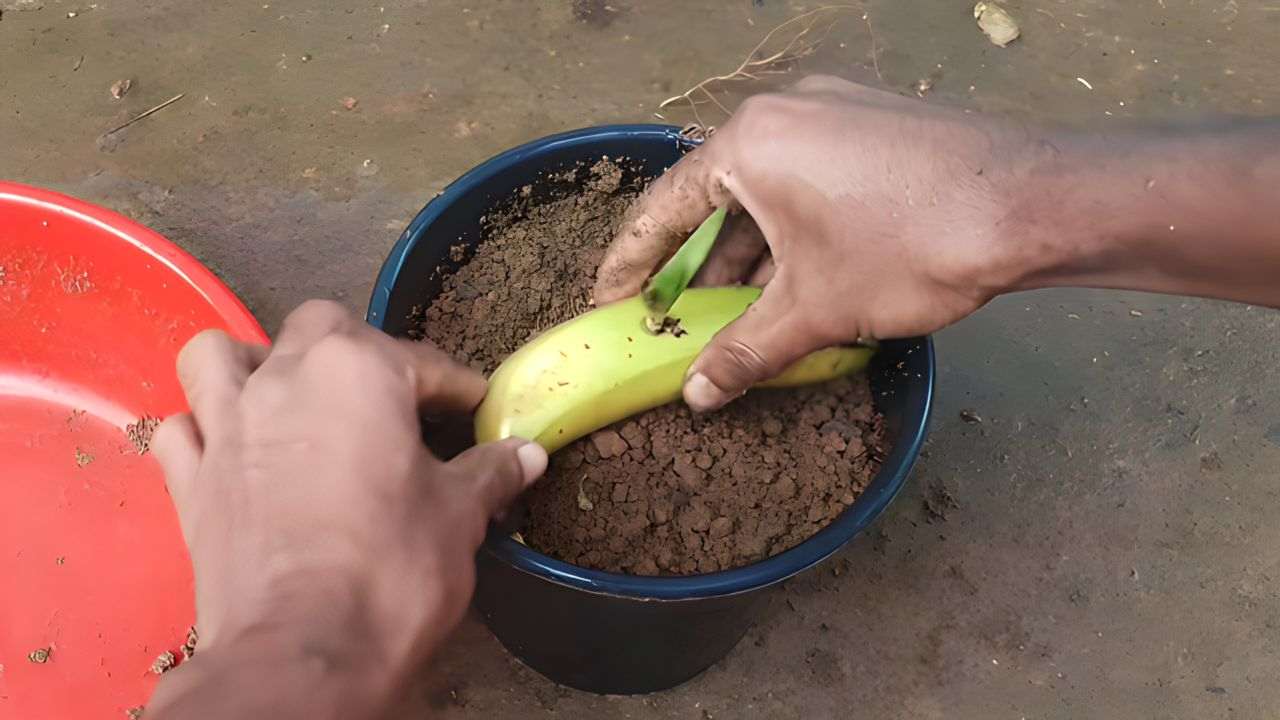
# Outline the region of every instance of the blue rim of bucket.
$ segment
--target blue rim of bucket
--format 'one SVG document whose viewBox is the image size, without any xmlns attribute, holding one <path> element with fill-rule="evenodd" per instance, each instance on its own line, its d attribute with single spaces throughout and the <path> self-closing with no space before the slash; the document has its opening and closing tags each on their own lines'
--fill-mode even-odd
<svg viewBox="0 0 1280 720">
<path fill-rule="evenodd" d="M 922 339 L 927 371 L 923 379 L 924 405 L 920 423 L 905 429 L 868 490 L 836 519 L 805 541 L 777 555 L 746 566 L 718 572 L 684 576 L 637 576 L 582 568 L 544 555 L 500 533 L 491 532 L 482 550 L 523 571 L 583 591 L 652 600 L 686 600 L 730 595 L 757 589 L 782 581 L 811 567 L 833 554 L 882 513 L 905 484 L 924 443 L 932 407 L 936 369 L 932 338 Z M 512 167 L 564 146 L 594 143 L 602 139 L 635 138 L 661 138 L 685 147 L 689 144 L 674 126 L 638 124 L 591 127 L 545 137 L 508 150 L 475 167 L 445 188 L 415 216 L 388 255 L 378 275 L 365 319 L 373 326 L 383 329 L 391 293 L 407 257 L 439 216 L 459 198 L 484 187 L 490 179 Z M 876 496 L 867 496 L 876 487 Z M 888 462 L 897 457 L 896 466 Z"/>
</svg>

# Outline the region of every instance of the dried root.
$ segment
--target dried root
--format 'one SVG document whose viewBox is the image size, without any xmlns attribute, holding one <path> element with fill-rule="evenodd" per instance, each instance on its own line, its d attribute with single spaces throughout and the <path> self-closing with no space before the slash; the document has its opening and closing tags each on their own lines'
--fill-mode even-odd
<svg viewBox="0 0 1280 720">
<path fill-rule="evenodd" d="M 681 93 L 663 100 L 658 107 L 663 109 L 678 103 L 687 103 L 694 116 L 696 125 L 703 134 L 710 134 L 715 127 L 704 122 L 698 109 L 700 105 L 711 104 L 728 116 L 733 114 L 712 92 L 725 84 L 744 81 L 758 81 L 767 76 L 785 74 L 791 71 L 799 61 L 814 54 L 822 44 L 841 15 L 849 11 L 859 12 L 871 38 L 871 52 L 876 75 L 880 77 L 875 36 L 868 15 L 857 5 L 833 5 L 820 7 L 793 17 L 770 30 L 749 53 L 739 66 L 729 73 L 708 77 Z"/>
</svg>

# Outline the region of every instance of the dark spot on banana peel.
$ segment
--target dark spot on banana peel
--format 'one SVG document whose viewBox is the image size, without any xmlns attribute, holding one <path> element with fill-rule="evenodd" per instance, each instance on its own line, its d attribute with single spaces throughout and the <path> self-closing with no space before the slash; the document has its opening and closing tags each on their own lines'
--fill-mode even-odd
<svg viewBox="0 0 1280 720">
<path fill-rule="evenodd" d="M 680 324 L 680 319 L 668 316 L 662 319 L 660 327 L 653 334 L 658 335 L 666 333 L 678 338 L 687 334 L 687 332 Z"/>
</svg>

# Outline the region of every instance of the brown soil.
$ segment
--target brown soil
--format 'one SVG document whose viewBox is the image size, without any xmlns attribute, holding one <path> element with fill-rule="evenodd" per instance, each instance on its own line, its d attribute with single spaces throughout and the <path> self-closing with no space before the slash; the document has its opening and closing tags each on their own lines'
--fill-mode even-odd
<svg viewBox="0 0 1280 720">
<path fill-rule="evenodd" d="M 79 447 L 76 447 L 74 457 L 77 467 L 82 468 L 94 462 L 95 456 Z"/>
<path fill-rule="evenodd" d="M 130 442 L 139 455 L 143 455 L 148 452 L 153 435 L 161 423 L 160 418 L 144 415 L 135 423 L 126 425 L 126 434 Z"/>
<path fill-rule="evenodd" d="M 156 658 L 150 667 L 151 672 L 158 675 L 163 674 L 175 667 L 177 663 L 177 659 L 175 655 L 172 651 L 164 651 Z"/>
<path fill-rule="evenodd" d="M 527 494 L 528 519 L 520 534 L 530 547 L 585 567 L 649 575 L 707 572 L 748 564 L 790 548 L 826 525 L 858 496 L 879 468 L 883 438 L 881 418 L 873 409 L 866 379 L 860 376 L 813 388 L 754 392 L 719 413 L 699 417 L 678 404 L 653 410 L 584 438 L 555 454 L 545 479 Z M 486 373 L 533 335 L 588 308 L 594 272 L 626 208 L 638 191 L 613 162 L 602 162 L 556 182 L 572 182 L 577 191 L 538 203 L 527 188 L 511 209 L 489 217 L 488 240 L 480 244 L 469 261 L 445 279 L 441 294 L 418 317 L 416 336 L 429 338 L 443 349 Z"/>
</svg>

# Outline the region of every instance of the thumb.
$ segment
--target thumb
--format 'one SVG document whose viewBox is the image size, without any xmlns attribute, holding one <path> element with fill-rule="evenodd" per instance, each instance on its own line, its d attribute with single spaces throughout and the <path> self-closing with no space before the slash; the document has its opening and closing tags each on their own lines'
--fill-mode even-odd
<svg viewBox="0 0 1280 720">
<path fill-rule="evenodd" d="M 468 483 L 486 518 L 490 517 L 504 509 L 525 489 L 545 471 L 548 461 L 547 452 L 538 444 L 519 438 L 509 438 L 496 442 L 483 444 L 470 448 L 448 463 L 451 469 Z"/>
<path fill-rule="evenodd" d="M 715 410 L 744 393 L 752 386 L 780 374 L 792 363 L 814 349 L 814 338 L 808 336 L 804 329 L 804 320 L 794 309 L 794 303 L 782 277 L 775 277 L 765 288 L 760 298 L 748 308 L 743 315 L 716 334 L 695 360 L 686 376 L 683 393 L 686 403 L 695 411 Z"/>
</svg>

